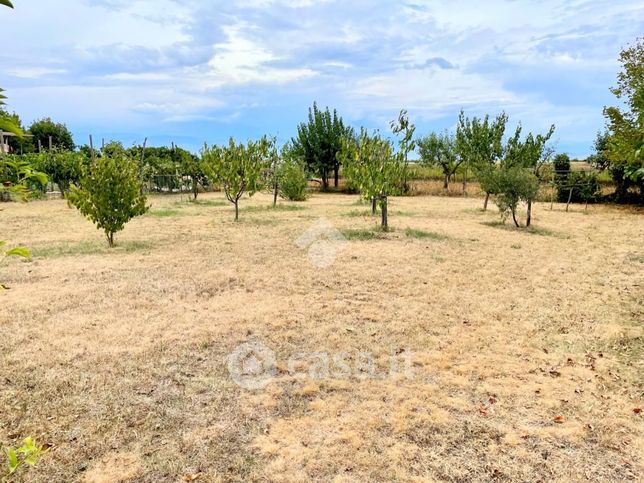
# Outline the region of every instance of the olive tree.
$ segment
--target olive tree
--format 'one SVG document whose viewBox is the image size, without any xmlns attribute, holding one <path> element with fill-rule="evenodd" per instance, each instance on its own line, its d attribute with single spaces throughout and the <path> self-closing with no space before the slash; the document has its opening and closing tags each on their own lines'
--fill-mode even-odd
<svg viewBox="0 0 644 483">
<path fill-rule="evenodd" d="M 94 159 L 88 169 L 84 170 L 78 186 L 73 185 L 67 197 L 68 203 L 76 208 L 96 225 L 97 229 L 102 229 L 106 236 L 110 247 L 114 246 L 114 235 L 123 229 L 126 223 L 136 216 L 142 215 L 148 210 L 146 194 L 142 194 L 142 189 L 137 162 L 129 157 L 124 153 L 118 153 L 113 156 L 104 156 Z"/>
<path fill-rule="evenodd" d="M 269 167 L 271 159 L 270 152 L 273 142 L 264 136 L 258 141 L 249 141 L 245 144 L 235 142 L 231 136 L 227 146 L 210 146 L 205 145 L 202 151 L 202 156 L 205 171 L 211 180 L 220 184 L 225 192 L 226 198 L 235 206 L 235 221 L 239 221 L 239 201 L 246 192 L 250 197 L 261 189 L 263 184 L 262 175 L 263 170 Z"/>
<path fill-rule="evenodd" d="M 505 113 L 501 113 L 492 121 L 487 114 L 482 120 L 476 117 L 471 119 L 466 117 L 462 110 L 459 116 L 456 137 L 456 149 L 459 157 L 466 163 L 472 166 L 479 178 L 489 179 L 494 176 L 493 171 L 503 155 L 503 138 L 508 118 Z M 483 210 L 487 209 L 489 198 L 492 193 L 489 189 L 494 183 L 482 183 L 481 188 L 486 194 Z"/>
<path fill-rule="evenodd" d="M 510 214 L 516 226 L 521 227 L 517 217 L 517 210 L 520 202 L 530 203 L 536 198 L 539 187 L 539 183 L 537 178 L 530 170 L 520 166 L 504 166 L 496 173 L 496 188 L 497 194 L 495 200 L 504 220 Z M 526 227 L 530 227 L 530 216 L 528 211 L 528 217 L 526 221 Z"/>
<path fill-rule="evenodd" d="M 435 166 L 441 169 L 444 179 L 444 189 L 448 191 L 450 180 L 464 161 L 464 158 L 458 156 L 456 149 L 456 141 L 454 137 L 447 132 L 441 134 L 431 133 L 417 141 L 421 163 L 427 166 Z"/>
<path fill-rule="evenodd" d="M 382 214 L 380 227 L 384 230 L 388 230 L 388 196 L 402 193 L 401 181 L 403 181 L 405 161 L 401 152 L 395 153 L 390 141 L 382 138 L 377 132 L 371 135 L 363 128 L 357 140 L 345 140 L 339 157 L 344 167 L 344 173 L 352 185 L 357 188 L 363 198 L 367 200 L 375 200 L 380 206 Z"/>
</svg>

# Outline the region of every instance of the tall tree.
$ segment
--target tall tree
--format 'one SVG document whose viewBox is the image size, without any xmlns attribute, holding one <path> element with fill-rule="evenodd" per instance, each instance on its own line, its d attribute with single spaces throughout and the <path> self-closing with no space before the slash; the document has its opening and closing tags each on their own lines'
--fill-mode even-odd
<svg viewBox="0 0 644 483">
<path fill-rule="evenodd" d="M 444 189 L 448 190 L 450 180 L 464 161 L 464 158 L 458 156 L 455 137 L 447 132 L 441 134 L 431 133 L 417 141 L 421 163 L 428 166 L 435 166 L 441 169 L 444 179 Z"/>
<path fill-rule="evenodd" d="M 459 157 L 466 163 L 472 166 L 482 179 L 490 176 L 490 171 L 495 169 L 503 154 L 503 138 L 508 118 L 505 113 L 499 114 L 492 122 L 487 114 L 482 120 L 476 117 L 471 119 L 465 116 L 464 111 L 460 111 L 456 137 L 456 147 Z M 486 194 L 484 205 L 486 211 L 491 192 L 482 187 Z"/>
<path fill-rule="evenodd" d="M 616 198 L 623 201 L 626 197 L 629 185 L 637 186 L 640 191 L 640 196 L 644 198 L 644 38 L 639 38 L 633 45 L 622 50 L 619 58 L 623 68 L 618 75 L 617 86 L 610 90 L 623 103 L 624 107 L 604 107 L 604 113 L 611 136 L 608 144 L 607 155 L 610 162 L 610 171 L 617 185 Z"/>
<path fill-rule="evenodd" d="M 52 147 L 63 150 L 74 150 L 75 146 L 72 135 L 65 124 L 55 122 L 50 118 L 45 118 L 33 122 L 29 128 L 29 133 L 33 136 L 32 139 L 34 145 L 34 149 L 38 149 L 39 143 L 44 148 L 48 148 L 50 136 L 52 141 Z"/>
<path fill-rule="evenodd" d="M 322 112 L 314 102 L 313 108 L 309 108 L 308 122 L 300 124 L 297 129 L 298 133 L 296 137 L 292 139 L 293 148 L 304 161 L 309 171 L 316 173 L 320 176 L 323 188 L 327 190 L 329 186 L 329 178 L 332 172 L 334 177 L 334 186 L 338 187 L 340 164 L 336 154 L 341 151 L 343 139 L 356 137 L 354 131 L 351 127 L 345 126 L 342 119 L 335 110 L 331 113 L 328 107 Z"/>
</svg>

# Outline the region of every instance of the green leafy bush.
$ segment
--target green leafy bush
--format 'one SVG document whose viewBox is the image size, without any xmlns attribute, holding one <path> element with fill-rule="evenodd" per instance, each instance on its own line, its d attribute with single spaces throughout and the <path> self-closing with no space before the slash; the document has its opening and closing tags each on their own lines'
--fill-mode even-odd
<svg viewBox="0 0 644 483">
<path fill-rule="evenodd" d="M 302 164 L 294 158 L 286 158 L 278 169 L 279 183 L 279 192 L 282 197 L 291 201 L 304 201 L 307 197 L 308 176 Z"/>
<path fill-rule="evenodd" d="M 582 171 L 573 171 L 568 174 L 568 178 L 567 182 L 569 187 L 572 187 L 572 193 L 571 202 L 576 203 L 582 203 L 593 202 L 601 195 L 601 188 L 596 174 Z M 561 201 L 567 201 L 569 194 L 569 188 L 564 191 L 565 198 Z"/>
<path fill-rule="evenodd" d="M 72 186 L 68 199 L 69 204 L 75 206 L 84 216 L 88 218 L 100 229 L 104 230 L 110 246 L 114 246 L 114 234 L 123 229 L 125 224 L 134 217 L 142 215 L 148 210 L 138 175 L 138 168 L 136 162 L 124 154 L 119 154 L 114 157 L 103 157 L 96 159 L 84 173 L 80 181 L 80 186 Z"/>
</svg>

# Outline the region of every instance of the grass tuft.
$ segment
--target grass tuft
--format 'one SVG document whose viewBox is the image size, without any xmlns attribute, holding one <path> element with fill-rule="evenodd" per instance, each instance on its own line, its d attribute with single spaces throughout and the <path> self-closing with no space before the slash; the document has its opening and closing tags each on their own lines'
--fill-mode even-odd
<svg viewBox="0 0 644 483">
<path fill-rule="evenodd" d="M 348 240 L 365 240 L 382 239 L 386 237 L 385 232 L 381 230 L 359 229 L 344 229 L 340 231 L 344 237 Z"/>
<path fill-rule="evenodd" d="M 115 247 L 111 248 L 108 246 L 107 241 L 103 242 L 95 241 L 86 241 L 75 243 L 65 242 L 53 245 L 33 248 L 31 250 L 32 257 L 45 258 L 56 258 L 74 256 L 102 254 L 108 254 L 129 253 L 139 251 L 146 251 L 151 249 L 152 244 L 148 242 L 134 241 L 126 241 L 119 243 L 117 239 Z"/>
<path fill-rule="evenodd" d="M 161 218 L 170 217 L 174 217 L 182 215 L 180 214 L 182 213 L 178 210 L 170 209 L 161 209 L 157 210 L 153 210 L 149 211 L 146 215 L 148 216 Z"/>
<path fill-rule="evenodd" d="M 445 240 L 449 239 L 449 236 L 438 233 L 409 228 L 406 228 L 405 232 L 405 236 L 411 238 L 427 239 L 440 240 Z"/>
<path fill-rule="evenodd" d="M 273 205 L 257 206 L 251 206 L 244 208 L 240 208 L 240 211 L 250 213 L 256 212 L 277 211 L 285 211 L 289 212 L 296 211 L 301 211 L 306 209 L 306 207 L 301 205 L 296 205 L 280 203 L 274 206 Z"/>
</svg>

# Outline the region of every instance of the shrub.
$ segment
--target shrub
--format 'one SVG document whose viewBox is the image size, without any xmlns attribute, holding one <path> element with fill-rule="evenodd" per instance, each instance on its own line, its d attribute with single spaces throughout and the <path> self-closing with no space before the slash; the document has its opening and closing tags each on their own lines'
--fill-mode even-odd
<svg viewBox="0 0 644 483">
<path fill-rule="evenodd" d="M 572 187 L 572 193 L 571 202 L 580 203 L 594 202 L 601 193 L 601 188 L 596 174 L 579 171 L 569 172 L 568 179 L 568 188 Z M 567 201 L 569 194 L 569 189 L 565 189 L 565 199 L 562 201 Z"/>
<path fill-rule="evenodd" d="M 306 189 L 308 185 L 308 177 L 303 165 L 295 159 L 286 158 L 279 168 L 278 174 L 279 178 L 279 192 L 282 197 L 291 201 L 304 201 L 307 197 Z"/>
<path fill-rule="evenodd" d="M 110 247 L 114 246 L 114 234 L 123 229 L 125 224 L 134 217 L 142 215 L 148 210 L 146 203 L 146 197 L 142 192 L 142 188 L 138 175 L 137 163 L 124 154 L 120 154 L 113 157 L 105 156 L 94 160 L 89 169 L 85 170 L 80 182 L 80 187 L 73 185 L 67 199 L 69 204 L 75 206 L 82 214 L 93 222 L 97 228 L 104 230 Z"/>
</svg>

